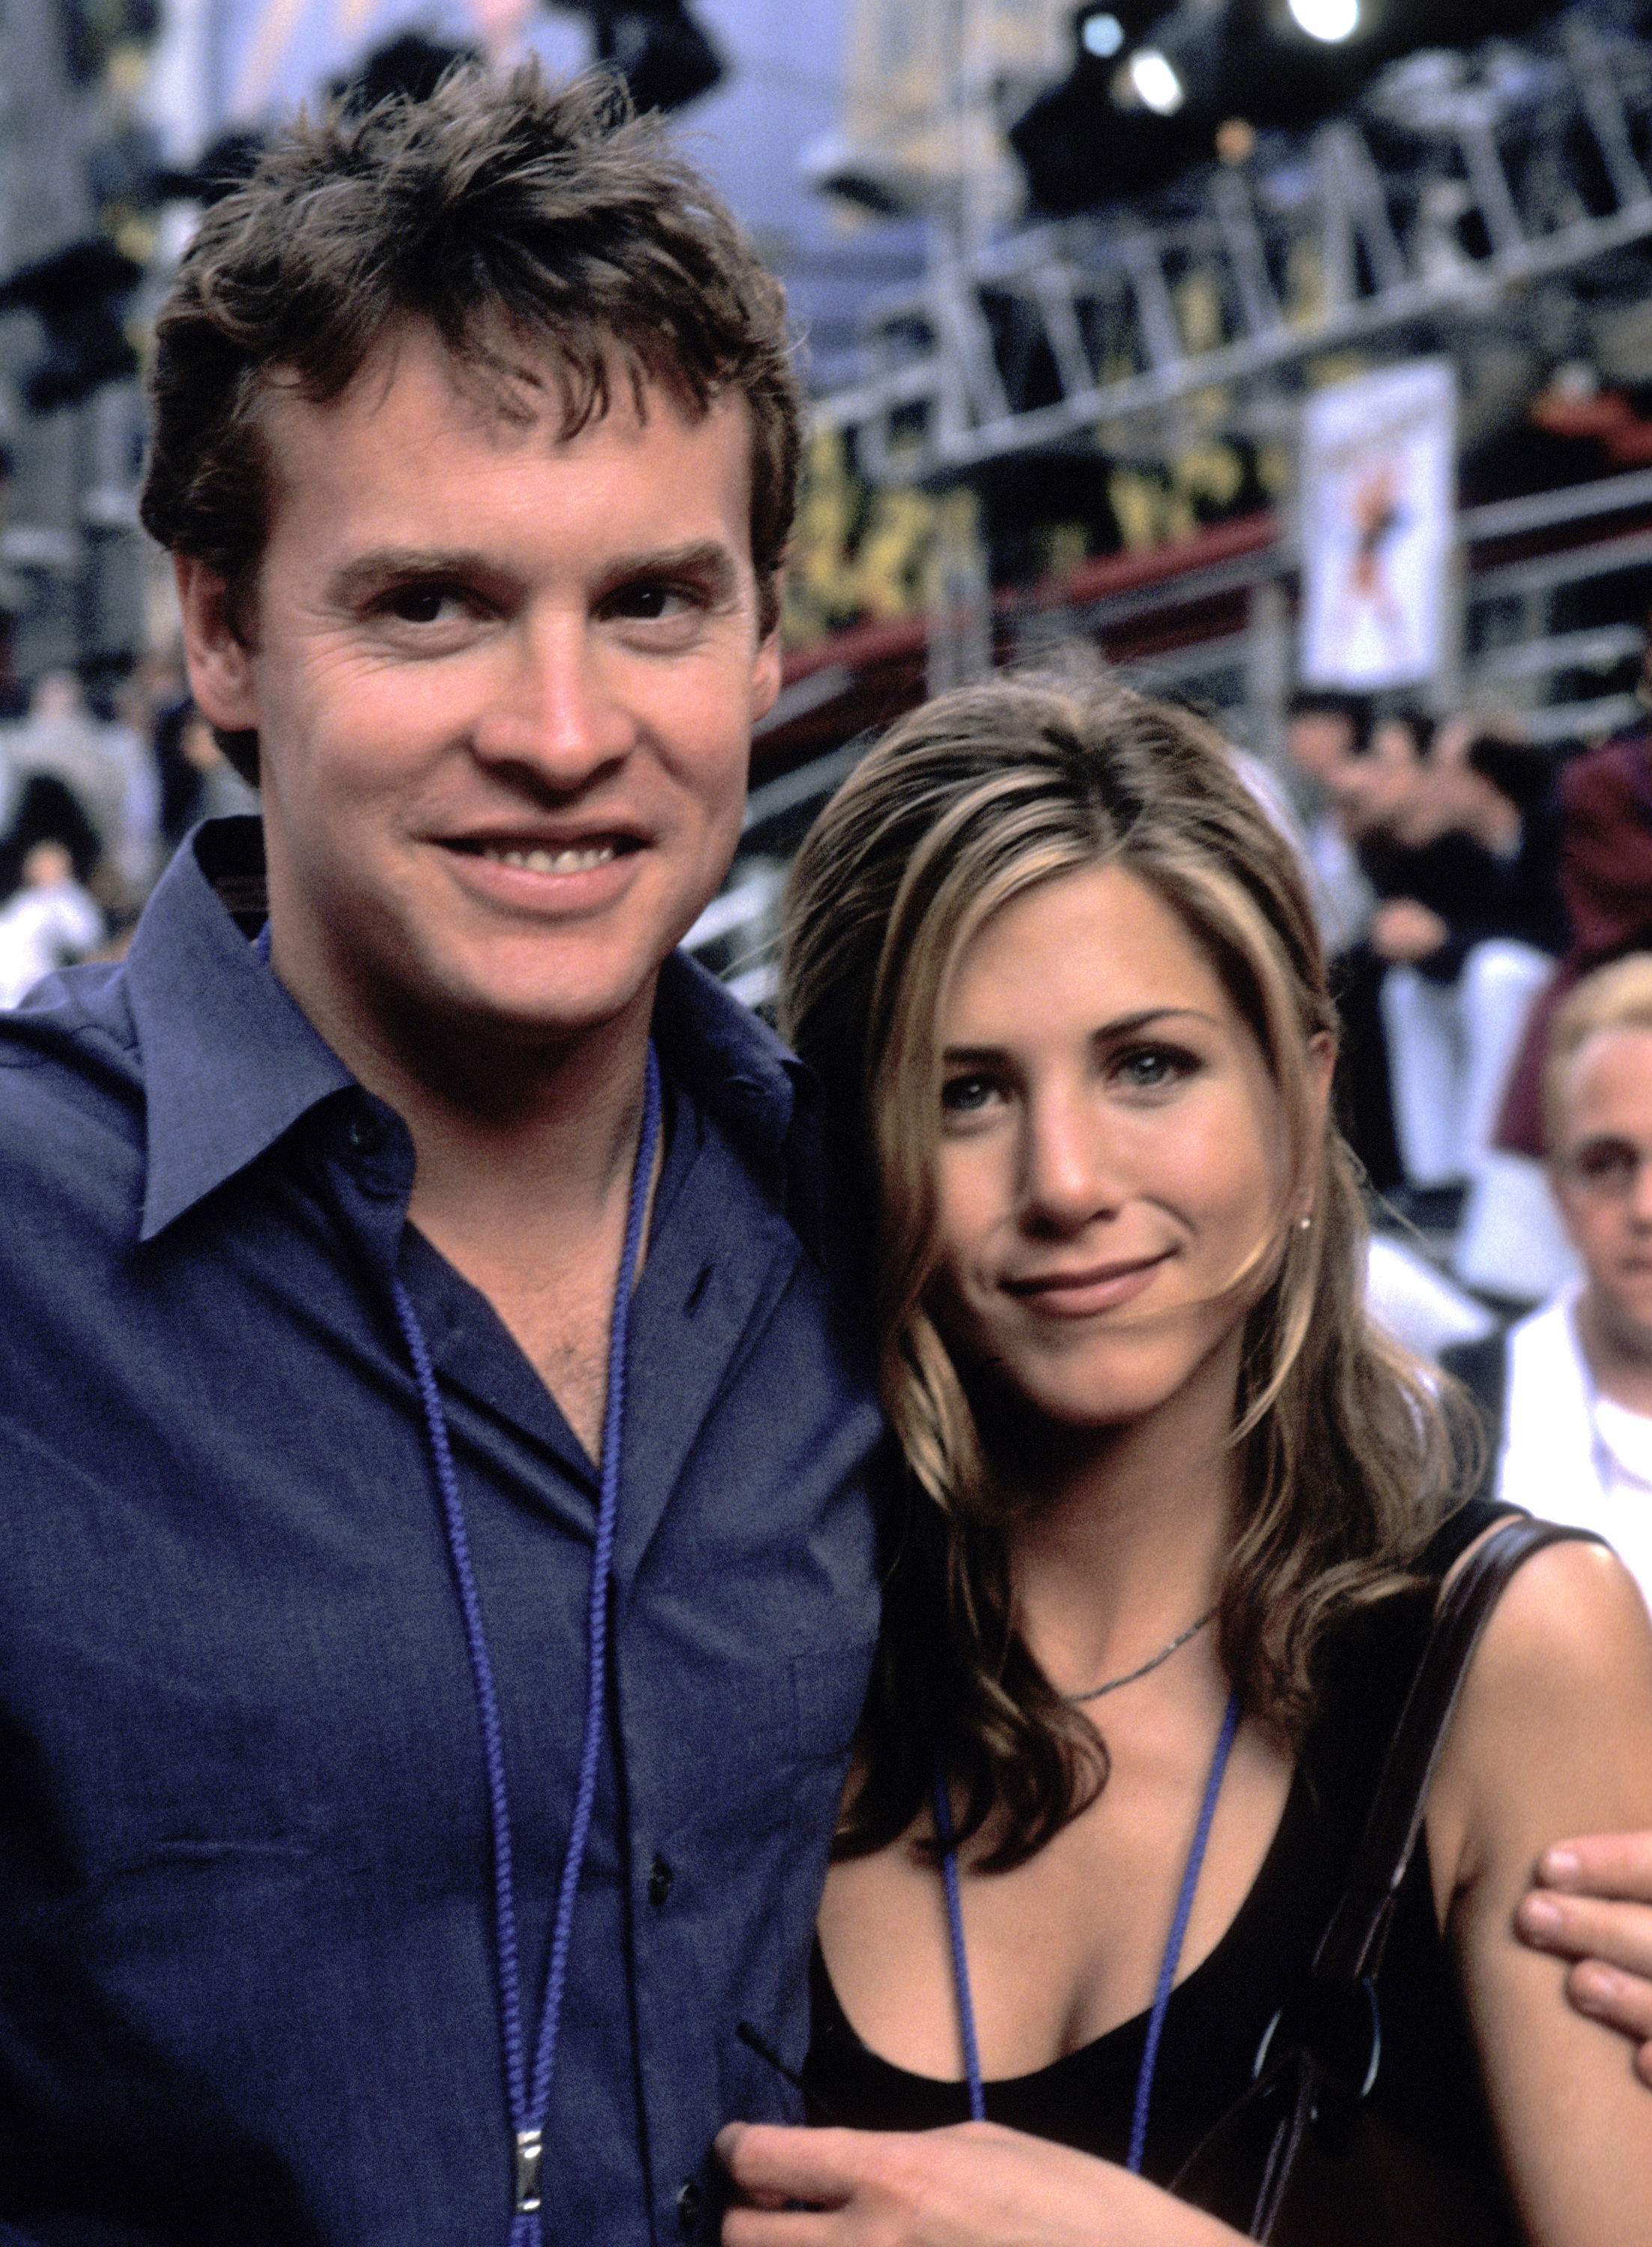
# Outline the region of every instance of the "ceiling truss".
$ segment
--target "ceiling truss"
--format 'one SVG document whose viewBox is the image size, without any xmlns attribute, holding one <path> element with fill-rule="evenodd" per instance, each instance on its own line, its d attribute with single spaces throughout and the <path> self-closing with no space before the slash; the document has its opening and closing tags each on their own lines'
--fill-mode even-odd
<svg viewBox="0 0 1652 2247">
<path fill-rule="evenodd" d="M 879 302 L 864 331 L 864 379 L 815 402 L 816 427 L 852 433 L 860 471 L 880 483 L 945 479 L 1020 454 L 1073 447 L 1184 413 L 1198 393 L 1225 393 L 1236 413 L 1260 393 L 1297 387 L 1306 364 L 1326 354 L 1505 313 L 1533 284 L 1571 275 L 1652 240 L 1652 44 L 1572 16 L 1540 42 L 1494 44 L 1474 57 L 1414 57 L 1375 89 L 1360 112 L 1327 123 L 1285 159 L 1215 169 L 1153 215 L 1114 215 L 1029 228 L 971 254 L 939 254 L 920 285 Z"/>
</svg>

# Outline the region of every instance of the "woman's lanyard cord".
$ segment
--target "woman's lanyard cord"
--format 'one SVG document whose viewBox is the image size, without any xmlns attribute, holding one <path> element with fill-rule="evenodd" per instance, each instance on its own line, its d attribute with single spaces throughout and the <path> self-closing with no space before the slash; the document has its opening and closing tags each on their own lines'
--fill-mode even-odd
<svg viewBox="0 0 1652 2247">
<path fill-rule="evenodd" d="M 1144 2156 L 1148 2119 L 1163 2030 L 1217 1804 L 1240 1713 L 1237 1693 L 1230 1696 L 1208 1773 L 1198 1822 L 1181 1881 L 1178 1901 L 1160 1966 L 1136 2088 L 1127 2168 L 1139 2175 Z M 949 1923 L 954 1979 L 972 2120 L 986 2119 L 985 2099 L 963 1927 L 958 1867 L 945 1774 L 938 1768 L 933 1791 L 937 1834 L 945 1846 L 942 1868 Z"/>
<path fill-rule="evenodd" d="M 569 1836 L 556 1898 L 545 1992 L 530 2078 L 524 2049 L 510 1821 L 499 1705 L 445 1417 L 422 1329 L 401 1280 L 392 1282 L 394 1306 L 420 1391 L 432 1465 L 439 1489 L 470 1661 L 485 1759 L 494 1854 L 499 1998 L 507 2091 L 515 2144 L 515 2198 L 509 2247 L 531 2247 L 540 2230 L 542 2151 L 566 1984 L 573 1916 L 597 1785 L 607 1677 L 608 1610 L 620 1475 L 628 1322 L 659 1132 L 661 1100 L 659 1065 L 651 1043 L 646 1058 L 645 1106 L 611 1324 L 606 1406 L 600 1463 L 600 1492 L 590 1567 L 587 1627 L 587 1690 L 581 1755 Z"/>
</svg>

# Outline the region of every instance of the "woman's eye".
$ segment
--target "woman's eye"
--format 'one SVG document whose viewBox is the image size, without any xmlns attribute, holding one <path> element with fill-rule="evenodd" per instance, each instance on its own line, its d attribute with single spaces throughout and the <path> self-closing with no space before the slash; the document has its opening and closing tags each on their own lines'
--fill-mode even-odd
<svg viewBox="0 0 1652 2247">
<path fill-rule="evenodd" d="M 972 1075 L 951 1078 L 943 1084 L 941 1101 L 944 1116 L 954 1117 L 963 1117 L 976 1114 L 990 1104 L 997 1091 L 993 1081 L 982 1076 Z"/>
<path fill-rule="evenodd" d="M 1133 1048 L 1115 1059 L 1114 1077 L 1130 1089 L 1150 1091 L 1164 1089 L 1191 1075 L 1198 1065 L 1196 1056 L 1174 1048 L 1157 1046 Z"/>
</svg>

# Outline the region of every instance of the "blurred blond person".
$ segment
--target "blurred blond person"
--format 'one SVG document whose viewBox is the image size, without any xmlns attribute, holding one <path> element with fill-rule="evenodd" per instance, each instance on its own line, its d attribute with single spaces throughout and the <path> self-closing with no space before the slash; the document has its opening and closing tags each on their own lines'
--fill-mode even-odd
<svg viewBox="0 0 1652 2247">
<path fill-rule="evenodd" d="M 1652 953 L 1638 953 L 1599 970 L 1577 987 L 1554 1020 L 1546 1063 L 1545 1108 L 1550 1186 L 1562 1222 L 1583 1267 L 1582 1276 L 1505 1335 L 1444 1352 L 1442 1359 L 1483 1401 L 1493 1434 L 1495 1490 L 1505 1501 L 1599 1531 L 1619 1552 L 1652 1605 Z"/>
</svg>

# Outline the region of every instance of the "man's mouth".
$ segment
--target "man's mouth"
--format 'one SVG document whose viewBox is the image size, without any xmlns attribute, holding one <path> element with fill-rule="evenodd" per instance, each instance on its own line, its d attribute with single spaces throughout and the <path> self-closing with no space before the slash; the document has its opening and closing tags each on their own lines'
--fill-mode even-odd
<svg viewBox="0 0 1652 2247">
<path fill-rule="evenodd" d="M 481 857 L 511 868 L 543 874 L 567 875 L 592 871 L 612 862 L 626 846 L 620 838 L 609 837 L 583 844 L 556 846 L 517 844 L 481 841 L 458 842 L 452 846 L 464 854 Z"/>
</svg>

